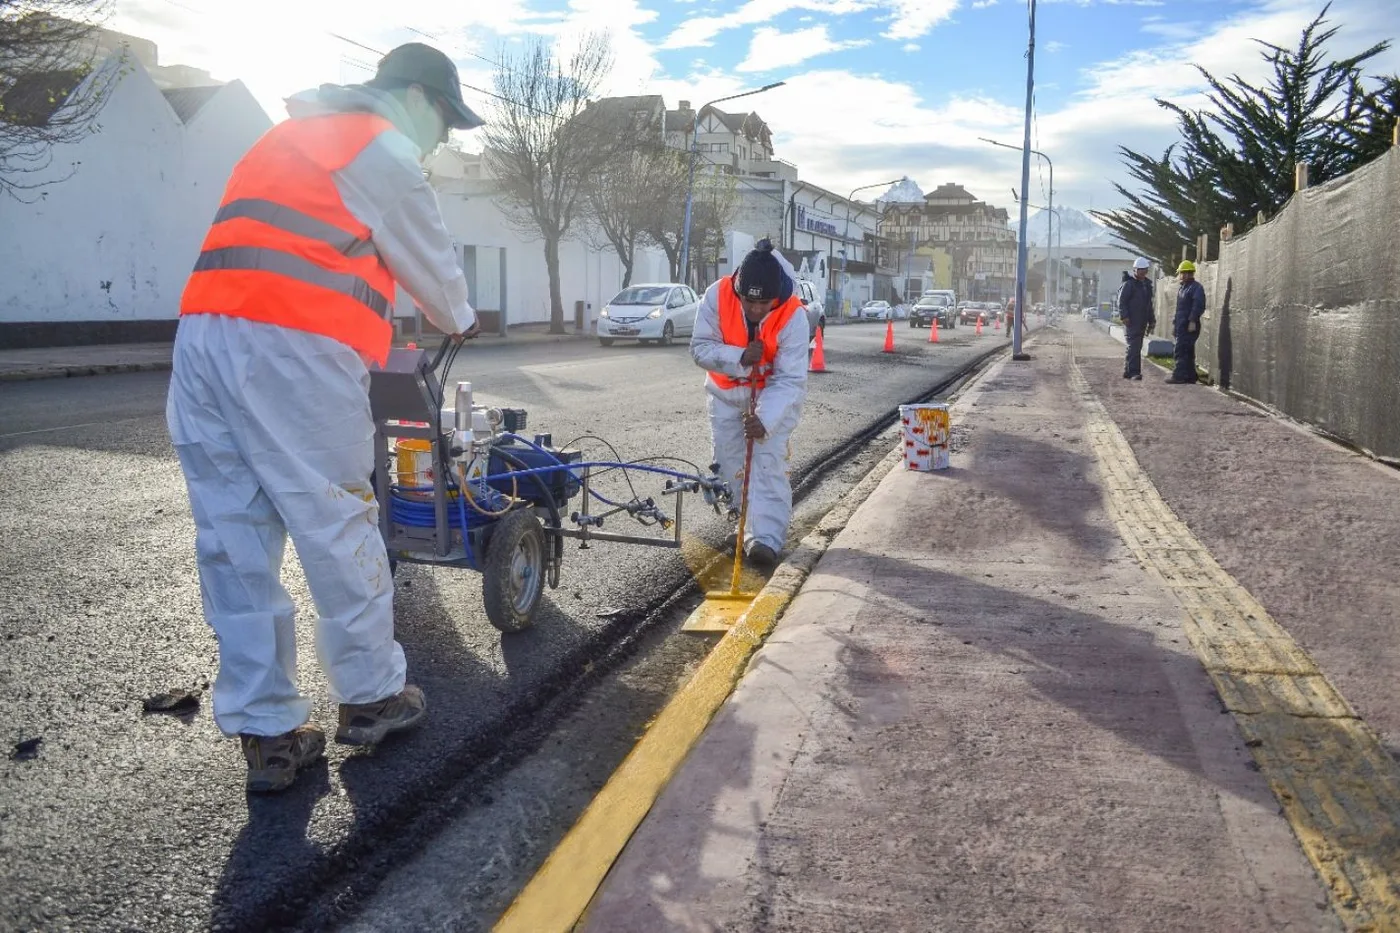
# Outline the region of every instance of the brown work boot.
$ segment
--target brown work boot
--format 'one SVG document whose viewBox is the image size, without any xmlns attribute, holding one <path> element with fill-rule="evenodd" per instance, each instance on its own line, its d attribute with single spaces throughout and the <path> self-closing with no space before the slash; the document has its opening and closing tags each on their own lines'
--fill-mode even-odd
<svg viewBox="0 0 1400 933">
<path fill-rule="evenodd" d="M 311 725 L 305 725 L 279 736 L 240 735 L 241 744 L 248 766 L 246 789 L 252 793 L 266 793 L 282 791 L 291 786 L 299 770 L 315 762 L 323 756 L 326 743 L 323 730 Z"/>
<path fill-rule="evenodd" d="M 421 689 L 413 685 L 406 685 L 400 693 L 375 702 L 360 704 L 341 704 L 339 708 L 339 725 L 335 737 L 336 743 L 363 746 L 376 745 L 391 733 L 414 727 L 426 714 L 426 699 Z"/>
</svg>

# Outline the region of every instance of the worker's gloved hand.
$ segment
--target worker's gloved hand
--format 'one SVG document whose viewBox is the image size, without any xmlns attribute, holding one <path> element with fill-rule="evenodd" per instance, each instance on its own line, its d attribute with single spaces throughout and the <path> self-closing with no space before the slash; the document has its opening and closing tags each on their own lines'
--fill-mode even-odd
<svg viewBox="0 0 1400 933">
<path fill-rule="evenodd" d="M 763 440 L 767 434 L 765 427 L 755 414 L 745 414 L 743 419 L 744 431 L 746 438 L 757 440 Z"/>
<path fill-rule="evenodd" d="M 1198 326 L 1196 322 L 1188 322 L 1187 327 L 1187 331 L 1193 333 L 1196 331 Z"/>
<path fill-rule="evenodd" d="M 480 333 L 480 326 L 479 322 L 473 322 L 472 326 L 466 331 L 451 335 L 453 342 L 459 344 L 466 340 L 476 338 Z"/>
<path fill-rule="evenodd" d="M 740 365 L 746 367 L 753 367 L 761 361 L 764 347 L 762 341 L 758 340 L 753 340 L 745 349 L 740 359 Z"/>
</svg>

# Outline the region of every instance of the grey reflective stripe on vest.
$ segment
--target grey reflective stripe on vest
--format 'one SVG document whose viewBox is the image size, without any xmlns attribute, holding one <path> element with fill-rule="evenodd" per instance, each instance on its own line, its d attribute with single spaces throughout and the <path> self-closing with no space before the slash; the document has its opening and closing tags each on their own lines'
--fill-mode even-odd
<svg viewBox="0 0 1400 933">
<path fill-rule="evenodd" d="M 245 198 L 233 201 L 221 206 L 214 220 L 214 225 L 237 218 L 251 219 L 293 234 L 325 242 L 350 258 L 373 254 L 375 250 L 372 242 L 355 236 L 331 224 L 289 207 L 264 199 Z"/>
<path fill-rule="evenodd" d="M 208 250 L 199 255 L 194 272 L 238 270 L 243 271 L 263 271 L 282 275 L 342 294 L 362 303 L 381 316 L 385 315 L 390 307 L 390 301 L 360 277 L 349 274 L 333 272 L 292 254 L 272 249 L 259 247 L 228 247 Z"/>
</svg>

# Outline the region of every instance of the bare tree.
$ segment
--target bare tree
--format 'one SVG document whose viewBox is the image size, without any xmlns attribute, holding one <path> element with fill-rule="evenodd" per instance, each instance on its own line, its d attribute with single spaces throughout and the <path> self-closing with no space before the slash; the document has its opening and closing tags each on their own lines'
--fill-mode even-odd
<svg viewBox="0 0 1400 933">
<path fill-rule="evenodd" d="M 503 212 L 524 236 L 539 236 L 543 241 L 551 301 L 551 333 L 564 334 L 564 312 L 560 280 L 559 244 L 568 237 L 586 210 L 590 181 L 602 165 L 616 154 L 616 143 L 584 117 L 590 97 L 595 94 L 612 68 L 611 43 L 606 34 L 586 35 L 566 62 L 559 61 L 545 40 L 536 40 L 518 56 L 503 49 L 493 81 L 497 99 L 485 128 L 485 155 L 488 167 L 501 186 Z"/>
<path fill-rule="evenodd" d="M 668 259 L 672 281 L 681 282 L 680 266 L 687 190 L 687 152 L 671 149 L 652 166 L 648 208 L 643 229 L 648 242 L 662 249 Z M 737 181 L 727 174 L 699 172 L 695 175 L 692 200 L 691 240 L 692 266 L 701 267 L 715 263 L 723 251 L 725 233 L 732 223 L 738 208 Z"/>
<path fill-rule="evenodd" d="M 617 254 L 624 270 L 622 287 L 631 284 L 637 247 L 652 241 L 647 232 L 654 218 L 674 202 L 677 186 L 684 183 L 684 177 L 673 169 L 679 154 L 659 141 L 643 138 L 629 151 L 622 152 L 601 167 L 587 190 L 590 226 L 595 235 L 595 245 L 601 248 L 611 247 Z"/>
<path fill-rule="evenodd" d="M 697 180 L 692 215 L 692 249 L 701 271 L 700 282 L 704 285 L 718 277 L 718 265 L 725 248 L 725 235 L 734 220 L 738 206 L 738 183 L 732 175 L 717 173 Z M 732 262 L 736 265 L 741 257 L 731 257 Z M 712 266 L 715 272 L 713 277 L 708 273 Z"/>
<path fill-rule="evenodd" d="M 667 257 L 670 273 L 669 281 L 680 282 L 680 258 L 687 179 L 687 152 L 666 148 L 659 153 L 651 166 L 648 189 L 648 207 L 642 219 L 642 230 L 647 242 L 661 249 Z"/>
<path fill-rule="evenodd" d="M 64 172 L 51 171 L 57 146 L 74 143 L 98 129 L 95 120 L 113 83 L 121 76 L 120 66 L 97 70 L 99 25 L 110 12 L 112 0 L 0 0 L 0 192 L 18 199 L 72 175 L 77 163 Z"/>
</svg>

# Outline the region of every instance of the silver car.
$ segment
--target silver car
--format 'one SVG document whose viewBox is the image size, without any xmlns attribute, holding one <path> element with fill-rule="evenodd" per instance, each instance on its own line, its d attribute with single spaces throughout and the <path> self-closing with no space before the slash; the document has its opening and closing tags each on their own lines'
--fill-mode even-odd
<svg viewBox="0 0 1400 933">
<path fill-rule="evenodd" d="M 686 285 L 673 283 L 631 285 L 620 292 L 600 311 L 597 326 L 599 343 L 606 348 L 618 340 L 634 340 L 642 344 L 658 343 L 663 346 L 671 346 L 675 338 L 690 336 L 693 332 L 699 304 L 697 295 Z"/>
</svg>

